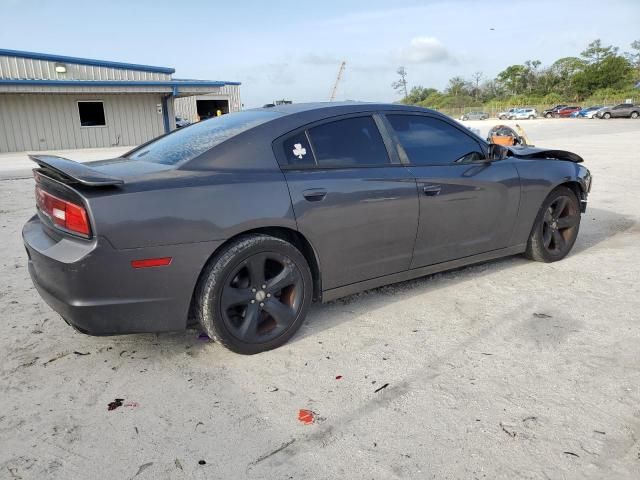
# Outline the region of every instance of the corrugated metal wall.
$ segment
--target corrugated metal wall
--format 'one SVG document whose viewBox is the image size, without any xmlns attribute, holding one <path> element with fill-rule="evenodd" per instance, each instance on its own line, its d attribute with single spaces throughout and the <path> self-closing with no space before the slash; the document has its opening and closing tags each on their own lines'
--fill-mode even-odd
<svg viewBox="0 0 640 480">
<path fill-rule="evenodd" d="M 0 94 L 0 152 L 107 147 L 117 145 L 137 145 L 164 133 L 163 116 L 157 110 L 157 105 L 163 103 L 159 94 L 119 95 L 92 94 L 80 95 Z M 104 106 L 106 127 L 81 127 L 77 100 L 99 100 L 104 102 Z"/>
<path fill-rule="evenodd" d="M 87 65 L 68 63 L 64 63 L 68 71 L 62 74 L 55 71 L 56 62 L 27 58 L 0 56 L 0 79 L 36 79 L 59 80 L 134 80 L 138 81 L 171 80 L 171 74 L 134 70 Z"/>
<path fill-rule="evenodd" d="M 194 122 L 197 120 L 196 100 L 227 100 L 229 103 L 229 112 L 236 112 L 241 110 L 241 103 L 239 86 L 231 85 L 218 88 L 213 93 L 211 88 L 208 89 L 209 93 L 205 95 L 201 95 L 185 97 L 180 97 L 175 99 L 175 107 L 176 115 Z M 189 91 L 196 91 L 196 88 L 190 88 Z"/>
</svg>

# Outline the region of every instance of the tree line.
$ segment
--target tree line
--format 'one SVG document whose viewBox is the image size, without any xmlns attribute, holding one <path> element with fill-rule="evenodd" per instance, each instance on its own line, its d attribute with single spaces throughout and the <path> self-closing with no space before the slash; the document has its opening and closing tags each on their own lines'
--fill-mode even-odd
<svg viewBox="0 0 640 480">
<path fill-rule="evenodd" d="M 611 45 L 603 45 L 602 40 L 598 39 L 589 44 L 579 57 L 562 57 L 547 67 L 543 67 L 539 60 L 528 60 L 523 63 L 509 66 L 492 79 L 486 78 L 482 72 L 476 72 L 469 78 L 458 76 L 451 78 L 443 91 L 418 85 L 407 91 L 408 74 L 404 66 L 398 69 L 399 80 L 391 85 L 403 97 L 400 103 L 418 105 L 430 108 L 443 109 L 485 105 L 491 103 L 509 104 L 514 106 L 565 103 L 598 103 L 607 99 L 634 98 L 640 97 L 640 90 L 634 88 L 640 77 L 640 40 L 633 41 L 628 52 L 620 53 L 619 48 Z"/>
</svg>

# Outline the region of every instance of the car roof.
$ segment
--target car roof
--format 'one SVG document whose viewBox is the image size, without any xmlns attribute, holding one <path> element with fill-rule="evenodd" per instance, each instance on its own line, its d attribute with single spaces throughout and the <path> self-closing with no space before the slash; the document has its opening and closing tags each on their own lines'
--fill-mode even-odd
<svg viewBox="0 0 640 480">
<path fill-rule="evenodd" d="M 262 107 L 253 110 L 258 110 L 276 112 L 286 115 L 291 115 L 313 111 L 321 111 L 328 116 L 343 113 L 384 110 L 390 110 L 421 111 L 433 113 L 438 113 L 432 110 L 416 106 L 391 103 L 360 102 L 356 101 L 333 102 L 316 102 L 281 105 L 270 107 Z"/>
</svg>

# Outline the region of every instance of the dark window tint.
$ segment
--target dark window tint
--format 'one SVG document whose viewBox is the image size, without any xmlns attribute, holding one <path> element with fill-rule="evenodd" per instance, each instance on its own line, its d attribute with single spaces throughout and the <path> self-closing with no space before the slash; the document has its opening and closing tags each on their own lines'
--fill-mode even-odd
<svg viewBox="0 0 640 480">
<path fill-rule="evenodd" d="M 85 127 L 94 126 L 106 126 L 103 102 L 99 101 L 93 102 L 87 101 L 78 102 L 78 107 L 81 126 Z"/>
<path fill-rule="evenodd" d="M 407 155 L 412 164 L 424 165 L 450 164 L 462 159 L 471 153 L 480 151 L 479 145 L 474 139 L 447 123 L 431 117 L 412 115 L 388 115 L 388 119 Z"/>
<path fill-rule="evenodd" d="M 168 135 L 159 138 L 146 145 L 127 154 L 126 158 L 130 159 L 172 165 L 185 162 L 194 158 L 226 140 L 281 115 L 276 112 L 253 111 L 249 110 L 216 117 L 179 129 Z"/>
<path fill-rule="evenodd" d="M 303 131 L 287 139 L 283 143 L 283 148 L 286 160 L 287 160 L 287 165 L 292 166 L 311 166 L 315 164 L 313 153 L 304 131 Z"/>
<path fill-rule="evenodd" d="M 371 116 L 340 120 L 320 125 L 312 128 L 308 131 L 314 150 L 318 166 L 331 166 L 342 167 L 389 164 L 389 160 L 383 140 L 375 122 Z"/>
</svg>

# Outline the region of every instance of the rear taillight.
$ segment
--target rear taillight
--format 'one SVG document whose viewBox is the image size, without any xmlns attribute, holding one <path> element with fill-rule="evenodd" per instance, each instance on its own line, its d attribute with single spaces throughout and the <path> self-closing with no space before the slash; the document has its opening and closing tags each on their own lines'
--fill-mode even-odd
<svg viewBox="0 0 640 480">
<path fill-rule="evenodd" d="M 41 211 L 49 217 L 54 224 L 72 232 L 80 234 L 84 236 L 89 236 L 90 230 L 88 217 L 85 208 L 81 206 L 59 198 L 45 191 L 36 185 L 36 198 L 37 204 Z"/>
</svg>

